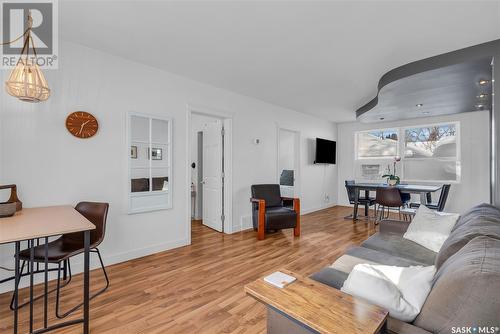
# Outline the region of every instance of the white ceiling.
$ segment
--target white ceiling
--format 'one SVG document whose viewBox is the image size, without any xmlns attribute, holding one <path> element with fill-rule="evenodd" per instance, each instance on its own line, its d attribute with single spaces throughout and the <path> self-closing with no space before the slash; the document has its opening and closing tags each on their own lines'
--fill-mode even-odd
<svg viewBox="0 0 500 334">
<path fill-rule="evenodd" d="M 63 38 L 206 83 L 292 109 L 338 122 L 355 120 L 355 110 L 375 96 L 377 83 L 381 75 L 393 68 L 420 59 L 465 47 L 500 38 L 500 1 L 274 1 L 173 2 L 169 1 L 63 1 L 59 2 L 61 33 Z"/>
</svg>

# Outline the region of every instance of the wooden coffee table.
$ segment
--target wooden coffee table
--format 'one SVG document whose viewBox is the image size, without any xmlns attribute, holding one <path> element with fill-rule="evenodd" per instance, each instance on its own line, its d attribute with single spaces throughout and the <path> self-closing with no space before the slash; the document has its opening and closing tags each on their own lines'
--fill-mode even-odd
<svg viewBox="0 0 500 334">
<path fill-rule="evenodd" d="M 281 289 L 267 283 L 261 278 L 245 286 L 246 293 L 266 305 L 268 309 L 268 333 L 316 333 L 341 334 L 356 333 L 371 334 L 383 332 L 388 314 L 386 310 L 306 277 L 285 269 L 278 270 L 297 278 L 294 282 Z"/>
</svg>

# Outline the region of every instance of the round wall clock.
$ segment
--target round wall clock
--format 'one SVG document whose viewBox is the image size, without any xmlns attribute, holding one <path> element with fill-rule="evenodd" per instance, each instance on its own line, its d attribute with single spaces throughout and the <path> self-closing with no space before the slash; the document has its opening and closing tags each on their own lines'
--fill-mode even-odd
<svg viewBox="0 0 500 334">
<path fill-rule="evenodd" d="M 81 111 L 77 111 L 68 115 L 66 119 L 66 127 L 69 132 L 74 136 L 78 138 L 89 138 L 93 136 L 97 133 L 99 125 L 97 119 L 91 114 L 87 112 Z"/>
</svg>

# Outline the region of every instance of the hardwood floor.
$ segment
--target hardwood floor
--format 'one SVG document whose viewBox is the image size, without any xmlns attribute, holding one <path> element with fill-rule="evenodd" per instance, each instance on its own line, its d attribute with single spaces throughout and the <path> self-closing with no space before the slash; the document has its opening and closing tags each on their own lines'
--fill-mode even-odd
<svg viewBox="0 0 500 334">
<path fill-rule="evenodd" d="M 91 302 L 91 334 L 165 333 L 266 333 L 265 307 L 245 294 L 242 286 L 265 274 L 284 267 L 301 274 L 308 275 L 331 263 L 343 253 L 347 247 L 358 244 L 375 232 L 373 224 L 362 220 L 356 223 L 342 218 L 353 210 L 346 207 L 335 207 L 302 216 L 302 235 L 297 238 L 293 238 L 293 228 L 267 235 L 264 241 L 256 241 L 256 232 L 251 230 L 230 235 L 220 234 L 194 221 L 192 228 L 192 245 L 107 267 L 111 283 L 109 290 Z M 0 296 L 0 333 L 12 333 L 12 313 L 8 307 L 11 295 L 4 294 Z M 78 302 L 81 296 L 81 275 L 77 275 L 63 294 L 62 303 L 63 309 Z M 92 291 L 99 289 L 104 282 L 98 269 L 91 273 Z M 28 308 L 24 307 L 20 313 L 23 328 L 19 333 L 27 333 Z M 41 323 L 43 301 L 35 303 L 37 325 Z M 58 333 L 81 333 L 81 325 L 56 331 Z M 55 299 L 53 293 L 49 301 L 51 308 L 49 312 L 53 324 Z M 27 291 L 23 290 L 20 297 L 27 297 Z M 34 291 L 42 292 L 40 285 Z"/>
</svg>

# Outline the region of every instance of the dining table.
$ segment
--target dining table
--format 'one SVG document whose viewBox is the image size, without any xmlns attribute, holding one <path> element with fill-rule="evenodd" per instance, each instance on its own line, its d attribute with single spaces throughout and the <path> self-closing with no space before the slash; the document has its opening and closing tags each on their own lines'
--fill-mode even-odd
<svg viewBox="0 0 500 334">
<path fill-rule="evenodd" d="M 358 218 L 357 212 L 359 204 L 360 191 L 365 191 L 365 197 L 368 198 L 370 191 L 377 191 L 377 189 L 385 188 L 390 187 L 399 189 L 401 193 L 414 194 L 420 194 L 420 203 L 424 205 L 429 203 L 428 194 L 439 191 L 442 187 L 442 185 L 432 185 L 410 184 L 405 183 L 393 185 L 391 185 L 384 183 L 377 183 L 363 182 L 361 183 L 355 183 L 348 185 L 354 189 L 354 210 L 352 215 L 352 219 L 355 220 Z"/>
<path fill-rule="evenodd" d="M 28 262 L 29 274 L 29 333 L 47 333 L 64 327 L 82 324 L 84 334 L 89 334 L 89 270 L 90 232 L 96 228 L 91 222 L 71 206 L 50 206 L 46 207 L 24 208 L 10 217 L 0 218 L 0 244 L 15 243 L 15 263 L 14 267 L 15 277 L 14 298 L 13 333 L 18 334 L 19 328 L 19 298 L 18 283 L 21 278 L 19 257 L 21 242 L 27 241 L 30 252 L 30 258 Z M 49 325 L 48 320 L 48 273 L 49 269 L 48 254 L 48 238 L 74 232 L 82 232 L 84 236 L 83 313 L 81 318 L 74 319 Z M 34 299 L 34 248 L 36 239 L 44 239 L 44 273 L 43 324 L 36 328 L 34 321 L 35 306 Z"/>
</svg>

